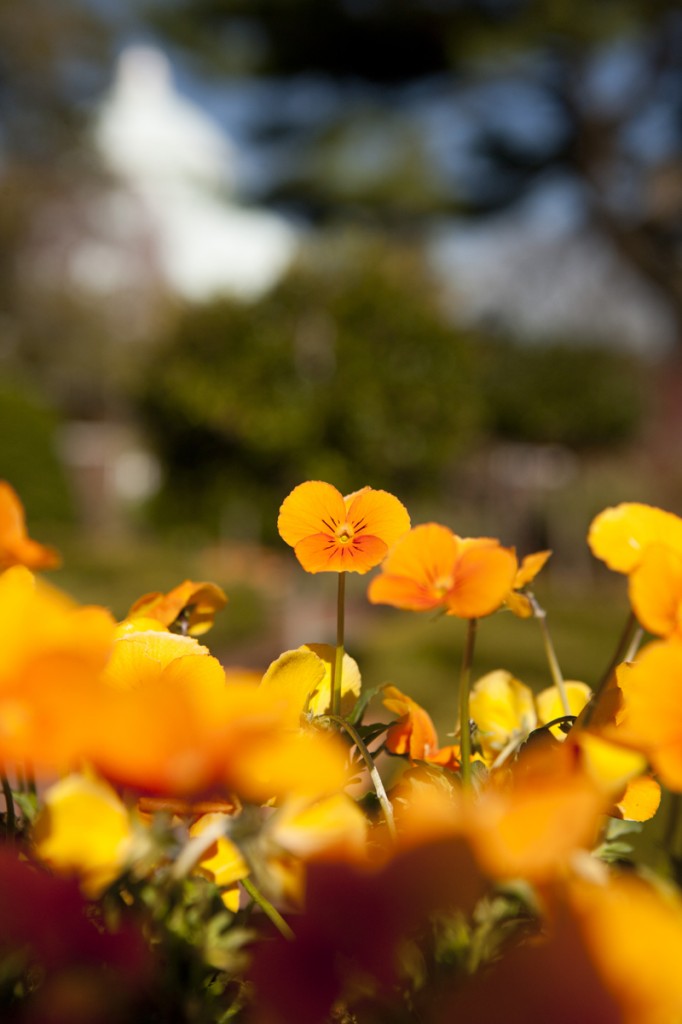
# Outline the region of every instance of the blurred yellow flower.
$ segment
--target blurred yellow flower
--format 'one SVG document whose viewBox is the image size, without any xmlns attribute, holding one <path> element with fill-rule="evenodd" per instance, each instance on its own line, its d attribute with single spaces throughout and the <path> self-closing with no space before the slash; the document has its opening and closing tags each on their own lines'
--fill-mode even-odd
<svg viewBox="0 0 682 1024">
<path fill-rule="evenodd" d="M 661 543 L 682 553 L 682 519 L 656 507 L 640 503 L 623 503 L 618 506 L 607 508 L 594 518 L 588 532 L 588 543 L 594 555 L 606 563 L 609 568 L 618 572 L 629 574 L 640 564 L 643 554 L 650 544 Z"/>
<path fill-rule="evenodd" d="M 331 679 L 336 647 L 323 644 L 305 644 L 296 650 L 284 652 L 268 668 L 261 682 L 261 689 L 273 699 L 289 705 L 292 725 L 297 725 L 301 715 L 307 711 L 314 715 L 324 715 L 331 710 Z M 361 687 L 361 677 L 357 662 L 344 652 L 342 677 L 341 713 L 345 715 L 351 711 L 360 693 Z"/>
<path fill-rule="evenodd" d="M 17 566 L 0 575 L 0 759 L 6 762 L 29 762 L 37 769 L 63 770 L 84 755 L 84 735 L 94 714 L 93 700 L 99 688 L 100 677 L 113 648 L 115 625 L 112 616 L 102 608 L 79 607 L 62 593 L 35 578 L 27 569 Z"/>
<path fill-rule="evenodd" d="M 529 687 L 514 677 L 510 672 L 500 669 L 487 674 L 479 679 L 472 688 L 470 698 L 470 714 L 476 724 L 479 744 L 486 760 L 490 765 L 507 748 L 516 749 L 539 724 L 533 694 Z"/>
<path fill-rule="evenodd" d="M 249 839 L 249 851 L 258 885 L 273 899 L 299 905 L 303 902 L 306 864 L 327 860 L 337 862 L 364 862 L 367 855 L 368 821 L 354 800 L 342 793 L 317 800 L 290 798 L 263 820 L 261 831 Z M 227 907 L 234 912 L 239 908 L 238 882 L 250 875 L 251 870 L 237 844 L 223 833 L 200 856 L 196 869 L 225 890 L 221 896 Z M 212 825 L 220 827 L 221 823 L 232 824 L 239 829 L 239 820 L 219 813 L 209 813 L 201 816 L 189 829 L 190 837 L 202 836 Z"/>
<path fill-rule="evenodd" d="M 682 792 L 682 640 L 674 637 L 666 641 L 655 641 L 642 650 L 634 663 L 620 665 L 617 671 L 617 680 L 622 696 L 622 703 L 616 715 L 616 727 L 604 730 L 607 737 L 644 752 L 663 783 L 676 792 Z"/>
<path fill-rule="evenodd" d="M 158 679 L 162 672 L 173 662 L 180 658 L 200 656 L 210 658 L 209 650 L 193 638 L 170 633 L 163 629 L 158 628 L 135 630 L 135 621 L 124 623 L 124 629 L 117 628 L 117 638 L 103 676 L 104 683 L 122 689 L 133 689 Z"/>
<path fill-rule="evenodd" d="M 493 764 L 498 759 L 502 761 L 520 747 L 533 730 L 565 716 L 561 696 L 556 686 L 548 687 L 535 696 L 527 685 L 515 678 L 507 670 L 496 670 L 480 678 L 472 688 L 470 703 L 471 716 L 476 724 L 480 746 L 488 763 Z M 584 683 L 567 680 L 564 684 L 571 713 L 577 716 L 586 704 L 592 692 Z M 565 732 L 553 725 L 550 730 L 557 740 L 565 738 Z"/>
<path fill-rule="evenodd" d="M 478 741 L 487 765 L 492 768 L 500 767 L 519 750 L 533 731 L 565 716 L 558 688 L 553 685 L 534 696 L 529 688 L 504 670 L 497 670 L 479 679 L 472 689 L 470 708 L 478 733 Z M 606 797 L 613 801 L 608 813 L 630 820 L 645 821 L 654 814 L 660 802 L 660 788 L 654 780 L 644 774 L 647 764 L 643 755 L 592 731 L 583 729 L 571 730 L 570 735 L 556 724 L 549 729 L 555 739 L 569 742 L 583 770 Z M 567 681 L 564 686 L 572 715 L 578 716 L 591 696 L 591 689 L 583 682 Z"/>
<path fill-rule="evenodd" d="M 682 633 L 682 549 L 678 550 L 657 542 L 648 546 L 643 553 L 639 564 L 632 572 L 629 579 L 629 594 L 632 608 L 640 624 L 651 633 L 664 637 Z"/>
<path fill-rule="evenodd" d="M 196 870 L 222 889 L 221 897 L 227 909 L 234 913 L 239 909 L 240 897 L 238 882 L 249 876 L 249 868 L 237 846 L 225 835 L 220 835 L 200 857 Z M 194 838 L 202 835 L 210 828 L 226 820 L 226 816 L 217 812 L 201 815 L 190 827 L 189 836 Z"/>
<path fill-rule="evenodd" d="M 83 891 L 90 897 L 96 897 L 124 870 L 134 847 L 134 833 L 128 810 L 110 785 L 92 775 L 70 774 L 47 789 L 42 797 L 42 808 L 34 825 L 33 838 L 38 856 L 59 874 L 74 874 L 79 878 Z"/>
</svg>

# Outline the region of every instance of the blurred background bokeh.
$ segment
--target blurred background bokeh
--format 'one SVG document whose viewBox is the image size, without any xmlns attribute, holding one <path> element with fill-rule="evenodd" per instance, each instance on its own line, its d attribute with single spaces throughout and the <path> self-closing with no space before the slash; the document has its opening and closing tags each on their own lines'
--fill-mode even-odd
<svg viewBox="0 0 682 1024">
<path fill-rule="evenodd" d="M 584 536 L 594 513 L 621 500 L 644 500 L 682 511 L 682 13 L 676 0 L 136 0 L 5 0 L 0 12 L 0 472 L 22 495 L 33 534 L 62 548 L 66 564 L 55 579 L 81 600 L 103 601 L 120 616 L 141 592 L 171 587 L 186 576 L 217 581 L 231 596 L 215 641 L 225 662 L 264 666 L 285 647 L 334 637 L 333 588 L 326 577 L 306 578 L 276 534 L 277 507 L 293 485 L 320 477 L 349 492 L 367 483 L 397 493 L 417 522 L 438 518 L 462 534 L 494 534 L 523 553 L 550 546 L 555 553 L 539 587 L 566 676 L 594 682 L 608 660 L 627 606 L 624 590 L 590 559 Z M 348 642 L 372 686 L 388 680 L 435 705 L 452 678 L 460 630 L 403 613 L 367 608 L 364 579 L 354 578 L 349 593 Z M 505 665 L 536 687 L 547 682 L 541 646 L 512 616 L 498 616 L 481 629 L 477 672 Z"/>
</svg>

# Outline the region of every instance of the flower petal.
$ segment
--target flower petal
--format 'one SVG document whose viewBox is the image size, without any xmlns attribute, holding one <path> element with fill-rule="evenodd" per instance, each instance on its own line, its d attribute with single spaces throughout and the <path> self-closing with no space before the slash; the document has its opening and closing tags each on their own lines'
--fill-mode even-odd
<svg viewBox="0 0 682 1024">
<path fill-rule="evenodd" d="M 345 499 L 348 519 L 356 532 L 377 537 L 383 541 L 388 549 L 392 547 L 399 538 L 410 529 L 410 517 L 402 503 L 393 495 L 385 491 L 365 488 Z"/>
<path fill-rule="evenodd" d="M 557 686 L 550 686 L 536 696 L 536 701 L 539 723 L 544 725 L 566 714 Z M 570 714 L 578 716 L 586 705 L 592 695 L 592 691 L 587 684 L 577 681 L 565 681 L 564 686 L 568 702 Z M 557 726 L 553 726 L 550 731 L 558 739 L 564 739 L 566 734 Z"/>
<path fill-rule="evenodd" d="M 189 635 L 197 636 L 205 632 L 213 625 L 215 613 L 227 603 L 227 597 L 221 587 L 209 582 L 195 582 L 187 580 L 167 593 L 156 592 L 147 594 L 139 598 L 130 608 L 127 618 L 154 618 L 168 628 L 185 612 Z"/>
<path fill-rule="evenodd" d="M 400 539 L 383 563 L 382 571 L 391 576 L 402 576 L 424 587 L 431 588 L 436 580 L 452 577 L 461 546 L 461 540 L 448 527 L 435 523 L 427 523 L 413 528 Z"/>
<path fill-rule="evenodd" d="M 487 756 L 493 756 L 501 751 L 515 733 L 521 739 L 526 736 L 536 727 L 537 721 L 532 690 L 505 670 L 496 670 L 479 679 L 472 688 L 470 703 L 470 713 L 479 731 L 483 748 Z"/>
<path fill-rule="evenodd" d="M 418 703 L 393 686 L 385 686 L 383 702 L 386 708 L 401 716 L 398 722 L 389 729 L 386 738 L 386 749 L 395 754 L 408 754 L 411 760 L 428 760 L 431 755 L 436 753 L 439 747 L 437 734 L 430 716 Z"/>
<path fill-rule="evenodd" d="M 17 565 L 22 565 L 30 569 L 45 569 L 58 567 L 61 563 L 61 558 L 55 549 L 43 545 L 31 539 L 27 533 L 24 510 L 19 497 L 9 483 L 0 480 L 0 570 Z"/>
<path fill-rule="evenodd" d="M 319 655 L 312 650 L 299 649 L 284 652 L 269 666 L 261 681 L 260 689 L 276 702 L 280 701 L 290 709 L 290 725 L 297 728 L 300 722 L 300 717 L 317 691 L 325 676 L 325 663 Z"/>
<path fill-rule="evenodd" d="M 643 553 L 641 562 L 632 573 L 629 580 L 629 593 L 632 607 L 641 625 L 651 633 L 661 636 L 669 636 L 681 627 L 680 614 L 682 610 L 682 551 L 677 551 L 663 544 L 654 544 L 647 547 Z"/>
<path fill-rule="evenodd" d="M 360 534 L 345 542 L 338 541 L 330 535 L 318 533 L 304 538 L 295 545 L 295 553 L 303 568 L 312 573 L 327 571 L 345 572 L 350 571 L 364 574 L 381 562 L 387 551 L 387 545 L 379 538 Z"/>
<path fill-rule="evenodd" d="M 315 715 L 321 715 L 329 712 L 331 708 L 331 692 L 332 666 L 335 660 L 336 650 L 335 646 L 326 644 L 307 644 L 302 646 L 301 650 L 311 652 L 317 656 L 324 664 L 324 674 L 319 684 L 313 692 L 308 705 L 310 711 Z M 361 676 L 357 662 L 345 651 L 342 662 L 341 715 L 346 715 L 352 710 L 360 694 L 361 688 Z"/>
<path fill-rule="evenodd" d="M 628 821 L 644 822 L 650 820 L 658 809 L 661 799 L 661 788 L 657 781 L 650 775 L 641 775 L 630 780 L 627 785 L 623 795 L 616 804 L 616 810 L 621 818 Z"/>
<path fill-rule="evenodd" d="M 497 542 L 487 539 L 465 539 L 461 556 L 458 561 L 453 589 L 447 595 L 447 614 L 465 618 L 477 618 L 490 614 L 500 606 L 511 589 L 517 566 L 516 556 L 513 550 L 501 547 Z"/>
<path fill-rule="evenodd" d="M 132 828 L 128 811 L 112 787 L 98 777 L 72 774 L 54 784 L 44 793 L 42 809 L 36 821 L 33 836 L 38 855 L 58 873 L 77 874 L 87 895 L 97 897 L 123 869 L 132 844 Z"/>
<path fill-rule="evenodd" d="M 320 481 L 307 481 L 297 486 L 285 499 L 281 506 L 278 519 L 278 530 L 283 540 L 293 548 L 306 537 L 325 533 L 333 535 L 336 527 L 346 519 L 346 510 L 343 497 L 333 485 Z"/>
<path fill-rule="evenodd" d="M 386 604 L 403 610 L 420 611 L 425 611 L 440 607 L 443 603 L 443 599 L 426 586 L 406 577 L 382 573 L 371 581 L 367 595 L 371 604 Z"/>
<path fill-rule="evenodd" d="M 551 549 L 542 551 L 526 555 L 523 559 L 514 579 L 514 589 L 519 589 L 525 586 L 532 581 L 545 565 L 552 553 Z"/>
<path fill-rule="evenodd" d="M 629 574 L 640 563 L 644 549 L 651 543 L 664 543 L 682 552 L 682 519 L 656 507 L 640 503 L 623 503 L 617 506 L 605 509 L 593 520 L 588 533 L 588 543 L 594 555 L 605 562 L 611 570 Z"/>
</svg>

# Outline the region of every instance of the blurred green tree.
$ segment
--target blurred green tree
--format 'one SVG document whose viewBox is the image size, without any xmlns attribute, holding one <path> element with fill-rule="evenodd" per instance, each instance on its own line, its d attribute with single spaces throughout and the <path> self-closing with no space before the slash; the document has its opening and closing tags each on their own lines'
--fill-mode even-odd
<svg viewBox="0 0 682 1024">
<path fill-rule="evenodd" d="M 346 493 L 368 483 L 391 490 L 409 502 L 437 507 L 447 481 L 462 459 L 489 439 L 564 444 L 578 451 L 627 442 L 637 430 L 643 407 L 642 369 L 621 353 L 576 346 L 530 348 L 464 332 L 446 319 L 436 293 L 415 253 L 383 243 L 351 243 L 321 245 L 307 264 L 299 266 L 269 295 L 250 308 L 224 299 L 184 310 L 142 368 L 137 403 L 165 468 L 165 484 L 152 511 L 158 524 L 194 524 L 215 534 L 273 536 L 277 507 L 285 493 L 304 479 L 327 479 Z"/>
<path fill-rule="evenodd" d="M 365 248 L 353 245 L 342 254 L 321 248 L 322 260 L 292 272 L 273 293 L 251 308 L 224 300 L 186 310 L 145 370 L 140 405 L 167 470 L 167 485 L 157 504 L 164 518 L 218 523 L 221 515 L 247 519 L 257 530 L 259 514 L 265 523 L 274 523 L 276 506 L 286 492 L 304 479 L 326 478 L 347 492 L 369 483 L 403 494 L 438 494 L 445 470 L 477 433 L 480 416 L 471 340 L 446 322 L 425 272 L 414 254 L 378 243 Z"/>
<path fill-rule="evenodd" d="M 621 353 L 568 342 L 525 345 L 486 341 L 481 368 L 481 387 L 484 394 L 488 431 L 499 439 L 541 444 L 562 444 L 576 451 L 599 450 L 624 444 L 635 437 L 645 411 L 647 399 L 646 370 L 637 359 Z"/>
<path fill-rule="evenodd" d="M 0 478 L 8 481 L 19 494 L 31 523 L 72 524 L 74 519 L 74 502 L 58 452 L 58 420 L 31 386 L 17 380 L 4 379 L 0 387 Z"/>
</svg>

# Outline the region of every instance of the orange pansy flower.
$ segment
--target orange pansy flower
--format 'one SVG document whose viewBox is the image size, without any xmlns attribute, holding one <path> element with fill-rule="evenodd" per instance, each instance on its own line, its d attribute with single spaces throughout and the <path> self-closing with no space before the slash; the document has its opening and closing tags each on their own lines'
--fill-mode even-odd
<svg viewBox="0 0 682 1024">
<path fill-rule="evenodd" d="M 517 570 L 517 560 L 514 551 L 501 546 L 497 540 L 486 538 L 461 538 L 445 526 L 431 523 L 413 528 L 399 540 L 382 565 L 382 573 L 370 583 L 368 598 L 374 604 L 388 604 L 401 609 L 423 611 L 441 608 L 448 614 L 464 618 L 477 618 L 491 613 L 499 607 L 511 590 Z"/>
<path fill-rule="evenodd" d="M 365 573 L 380 563 L 390 548 L 410 527 L 409 515 L 400 501 L 387 492 L 366 487 L 345 497 L 332 485 L 319 481 L 308 481 L 296 487 L 282 503 L 278 520 L 278 530 L 284 541 L 293 547 L 298 560 L 306 571 L 313 573 L 325 571 Z"/>
<path fill-rule="evenodd" d="M 388 730 L 385 743 L 386 749 L 391 753 L 398 755 L 407 754 L 411 761 L 423 760 L 456 770 L 460 765 L 459 748 L 452 746 L 440 748 L 435 727 L 427 711 L 411 698 L 404 694 L 396 687 L 389 685 L 382 687 L 385 695 L 383 701 L 385 707 L 400 716 L 399 720 Z"/>
<path fill-rule="evenodd" d="M 131 607 L 127 615 L 128 619 L 141 617 L 154 619 L 168 628 L 177 625 L 179 631 L 185 631 L 194 636 L 204 634 L 212 625 L 217 611 L 224 607 L 228 600 L 223 590 L 215 584 L 208 582 L 197 583 L 189 580 L 185 581 L 167 593 L 153 592 L 140 597 Z"/>
<path fill-rule="evenodd" d="M 30 569 L 46 569 L 58 567 L 62 562 L 56 549 L 42 545 L 28 537 L 23 506 L 11 485 L 5 481 L 0 481 L 0 570 L 16 565 L 22 565 Z"/>
</svg>

